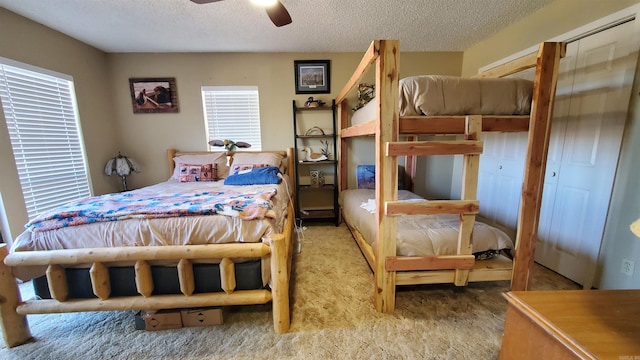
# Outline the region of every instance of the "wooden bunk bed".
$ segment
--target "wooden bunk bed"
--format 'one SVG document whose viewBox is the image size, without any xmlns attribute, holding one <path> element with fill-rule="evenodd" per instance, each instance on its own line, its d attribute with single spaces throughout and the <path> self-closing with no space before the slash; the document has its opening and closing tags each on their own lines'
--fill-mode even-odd
<svg viewBox="0 0 640 360">
<path fill-rule="evenodd" d="M 34 314 L 113 310 L 150 310 L 237 305 L 264 304 L 272 301 L 275 333 L 286 333 L 290 325 L 289 300 L 289 286 L 292 254 L 293 214 L 293 203 L 287 195 L 283 207 L 284 224 L 281 231 L 262 236 L 252 242 L 209 243 L 203 239 L 199 245 L 192 245 L 192 239 L 185 245 L 103 247 L 54 250 L 9 252 L 5 243 L 0 246 L 0 319 L 6 346 L 13 347 L 27 342 L 32 338 L 25 315 Z M 14 274 L 16 269 L 31 269 L 35 267 L 46 268 L 46 282 L 52 298 L 22 301 Z M 72 282 L 67 280 L 67 267 L 81 267 L 84 272 L 89 266 L 91 298 L 71 298 Z M 113 296 L 110 266 L 123 266 L 123 261 L 136 271 L 131 271 L 127 282 L 133 284 L 131 290 L 136 294 L 128 296 Z M 235 258 L 255 259 L 258 287 L 250 290 L 240 288 L 241 278 L 237 278 L 239 264 L 233 262 Z M 159 277 L 153 274 L 154 267 L 169 268 L 177 277 L 179 288 L 176 294 L 156 294 L 154 288 L 159 288 Z M 219 273 L 219 289 L 215 291 L 199 291 L 194 274 L 202 266 L 214 267 L 213 274 Z M 286 162 L 287 173 L 293 172 L 293 151 L 290 147 L 287 151 L 255 152 L 243 152 L 244 156 L 276 155 L 281 157 L 283 166 Z M 168 150 L 169 173 L 174 174 L 174 157 L 184 156 L 210 156 L 214 152 L 183 152 Z M 229 218 L 221 215 L 198 216 L 198 218 L 215 217 Z M 221 153 L 231 157 L 240 157 L 231 153 Z M 206 275 L 205 280 L 209 281 L 215 275 Z M 214 232 L 203 228 L 207 234 Z M 206 219 L 194 219 L 200 223 Z M 242 223 L 246 220 L 233 219 Z"/>
<path fill-rule="evenodd" d="M 399 40 L 377 40 L 372 42 L 355 71 L 337 97 L 336 102 L 339 107 L 340 125 L 339 137 L 340 191 L 346 190 L 349 169 L 347 140 L 355 137 L 375 136 L 375 201 L 377 229 L 374 249 L 367 243 L 359 232 L 347 223 L 374 273 L 375 281 L 374 299 L 376 310 L 383 312 L 394 311 L 396 285 L 447 283 L 463 286 L 469 282 L 482 281 L 511 280 L 511 290 L 528 290 L 534 258 L 542 190 L 559 63 L 567 47 L 562 43 L 542 43 L 537 54 L 528 55 L 475 76 L 480 78 L 503 77 L 532 67 L 536 69 L 530 115 L 507 116 L 475 115 L 399 117 Z M 476 260 L 472 254 L 471 235 L 479 205 L 476 199 L 479 159 L 482 149 L 481 134 L 487 132 L 517 132 L 528 131 L 528 142 L 514 260 L 502 256 L 489 260 Z M 412 180 L 415 175 L 416 156 L 429 155 L 450 155 L 463 154 L 461 199 L 444 201 L 398 201 L 398 157 L 406 155 L 405 168 Z M 444 256 L 396 256 L 397 216 L 419 214 L 456 214 L 460 217 L 456 255 Z M 350 126 L 348 98 L 369 71 L 375 71 L 375 113 L 373 120 Z M 436 134 L 459 134 L 464 140 L 444 141 L 417 141 L 419 135 L 431 135 Z M 400 136 L 405 136 L 407 141 L 400 141 Z"/>
</svg>

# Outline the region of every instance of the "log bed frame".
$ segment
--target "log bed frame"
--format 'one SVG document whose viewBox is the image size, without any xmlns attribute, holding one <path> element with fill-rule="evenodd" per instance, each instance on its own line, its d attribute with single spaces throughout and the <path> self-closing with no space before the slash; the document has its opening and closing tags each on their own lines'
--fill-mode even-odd
<svg viewBox="0 0 640 360">
<path fill-rule="evenodd" d="M 399 117 L 399 40 L 375 40 L 369 47 L 355 71 L 336 99 L 340 121 L 339 138 L 340 190 L 346 190 L 348 177 L 347 142 L 352 137 L 375 136 L 376 221 L 378 225 L 376 248 L 371 247 L 357 230 L 347 224 L 374 273 L 374 301 L 376 309 L 381 312 L 394 312 L 396 285 L 447 283 L 463 286 L 470 281 L 482 281 L 511 280 L 511 290 L 528 290 L 534 258 L 543 183 L 560 58 L 564 56 L 567 44 L 546 42 L 540 45 L 539 51 L 476 75 L 475 77 L 504 77 L 534 66 L 536 71 L 530 116 L 421 116 Z M 471 234 L 479 206 L 476 195 L 477 189 L 479 158 L 483 145 L 481 139 L 482 131 L 503 132 L 517 132 L 528 131 L 528 144 L 516 240 L 515 258 L 512 260 L 504 256 L 489 260 L 475 261 L 472 251 Z M 463 154 L 461 199 L 444 201 L 398 201 L 398 156 L 406 156 L 405 170 L 412 183 L 415 175 L 417 156 Z M 396 217 L 416 214 L 458 214 L 461 218 L 456 256 L 396 256 Z M 361 124 L 350 126 L 347 96 L 356 88 L 365 74 L 370 70 L 375 70 L 375 92 L 376 118 Z M 465 140 L 445 141 L 417 141 L 417 135 L 460 134 Z M 399 141 L 400 135 L 405 136 L 408 141 Z"/>
<path fill-rule="evenodd" d="M 290 327 L 289 292 L 292 253 L 293 217 L 293 202 L 289 202 L 283 233 L 272 235 L 270 242 L 144 247 L 129 247 L 17 252 L 9 254 L 6 244 L 0 245 L 0 317 L 5 343 L 9 348 L 28 342 L 32 338 L 25 315 L 34 314 L 113 310 L 151 310 L 214 306 L 243 305 L 272 303 L 275 333 L 286 333 Z M 16 280 L 12 274 L 11 266 L 44 266 L 48 266 L 46 274 L 48 284 L 53 299 L 22 301 Z M 263 263 L 269 263 L 271 274 L 270 289 L 244 290 L 234 291 L 236 283 L 233 258 L 263 258 Z M 154 287 L 149 261 L 172 260 L 176 261 L 181 294 L 173 295 L 151 295 Z M 192 260 L 220 259 L 220 275 L 223 292 L 194 294 L 194 277 Z M 111 298 L 108 265 L 114 261 L 135 263 L 135 284 L 140 295 Z M 67 299 L 68 285 L 66 281 L 64 266 L 91 263 L 90 275 L 93 291 L 97 298 L 89 299 Z M 167 151 L 170 176 L 174 167 L 173 157 L 186 154 L 203 154 L 208 152 L 180 152 L 172 149 Z M 262 151 L 276 153 L 287 157 L 287 174 L 293 170 L 293 148 L 283 151 Z"/>
</svg>

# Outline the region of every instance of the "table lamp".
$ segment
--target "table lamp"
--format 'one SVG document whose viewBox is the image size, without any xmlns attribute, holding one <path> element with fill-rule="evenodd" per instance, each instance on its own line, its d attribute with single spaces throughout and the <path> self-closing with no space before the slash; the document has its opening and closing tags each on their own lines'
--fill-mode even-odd
<svg viewBox="0 0 640 360">
<path fill-rule="evenodd" d="M 631 231 L 638 237 L 640 238 L 640 218 L 636 220 L 630 225 L 630 227 Z"/>
<path fill-rule="evenodd" d="M 110 176 L 115 173 L 122 177 L 122 181 L 123 191 L 128 191 L 127 187 L 126 178 L 132 171 L 138 173 L 140 172 L 141 168 L 139 164 L 133 159 L 129 157 L 123 155 L 119 152 L 117 156 L 110 159 L 107 162 L 104 170 L 106 175 Z"/>
</svg>

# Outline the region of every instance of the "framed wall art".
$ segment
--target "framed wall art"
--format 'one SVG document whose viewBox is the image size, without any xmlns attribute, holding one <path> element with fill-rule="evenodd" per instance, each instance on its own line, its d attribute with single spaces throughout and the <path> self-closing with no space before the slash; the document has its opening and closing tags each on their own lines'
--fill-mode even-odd
<svg viewBox="0 0 640 360">
<path fill-rule="evenodd" d="M 295 82 L 295 90 L 296 94 L 330 93 L 330 60 L 294 60 Z"/>
<path fill-rule="evenodd" d="M 176 84 L 175 78 L 129 78 L 132 103 L 134 113 L 177 113 L 179 109 Z"/>
</svg>

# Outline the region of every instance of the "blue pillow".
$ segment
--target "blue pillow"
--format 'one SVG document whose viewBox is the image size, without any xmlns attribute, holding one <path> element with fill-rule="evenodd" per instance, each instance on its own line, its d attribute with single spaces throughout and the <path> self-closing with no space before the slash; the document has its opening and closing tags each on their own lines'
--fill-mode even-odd
<svg viewBox="0 0 640 360">
<path fill-rule="evenodd" d="M 270 167 L 255 168 L 248 172 L 231 175 L 225 178 L 224 183 L 226 185 L 243 185 L 266 184 L 278 184 L 283 180 L 278 176 L 279 168 L 275 166 L 268 166 Z"/>
</svg>

